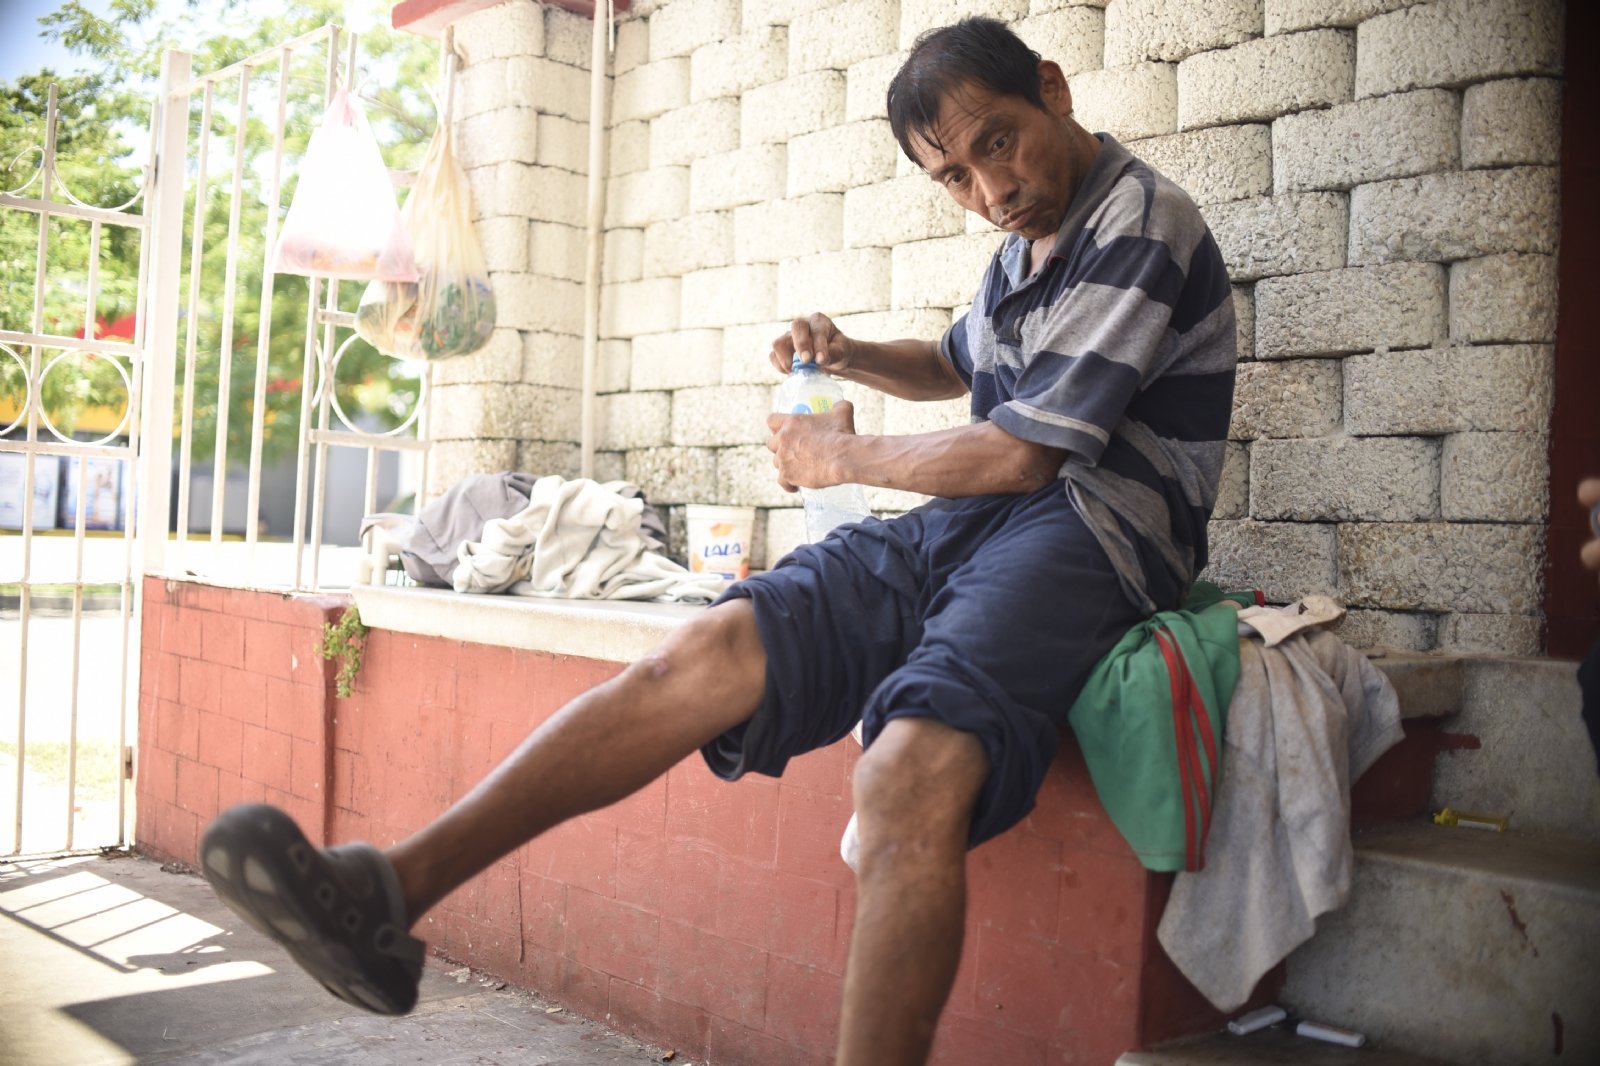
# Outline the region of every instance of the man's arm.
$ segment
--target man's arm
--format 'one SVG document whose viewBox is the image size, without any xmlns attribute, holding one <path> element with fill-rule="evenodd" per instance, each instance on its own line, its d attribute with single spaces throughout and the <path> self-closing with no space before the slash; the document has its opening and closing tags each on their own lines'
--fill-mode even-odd
<svg viewBox="0 0 1600 1066">
<path fill-rule="evenodd" d="M 1018 438 L 987 422 L 936 432 L 902 436 L 863 436 L 855 433 L 852 406 L 845 402 L 826 414 L 801 416 L 772 415 L 767 422 L 773 434 L 768 443 L 781 485 L 787 490 L 855 483 L 948 497 L 1030 492 L 1054 481 L 1067 452 Z M 786 374 L 796 352 L 836 377 L 864 384 L 899 398 L 922 401 L 956 398 L 966 394 L 967 386 L 933 341 L 866 342 L 847 337 L 822 313 L 793 321 L 789 332 L 775 340 L 771 357 L 775 367 Z"/>
<path fill-rule="evenodd" d="M 820 313 L 794 320 L 789 331 L 774 341 L 771 357 L 774 367 L 786 375 L 796 352 L 806 361 L 813 361 L 830 375 L 868 386 L 899 398 L 917 401 L 952 399 L 966 394 L 966 386 L 950 364 L 940 355 L 937 343 L 912 339 L 873 343 L 846 337 L 827 316 Z"/>
<path fill-rule="evenodd" d="M 790 492 L 799 487 L 815 488 L 850 482 L 945 497 L 1032 492 L 1055 480 L 1067 452 L 1022 440 L 987 422 L 927 433 L 901 436 L 856 435 L 851 406 L 846 402 L 823 414 L 794 416 L 774 414 L 767 421 L 773 433 L 768 443 L 781 485 Z"/>
</svg>

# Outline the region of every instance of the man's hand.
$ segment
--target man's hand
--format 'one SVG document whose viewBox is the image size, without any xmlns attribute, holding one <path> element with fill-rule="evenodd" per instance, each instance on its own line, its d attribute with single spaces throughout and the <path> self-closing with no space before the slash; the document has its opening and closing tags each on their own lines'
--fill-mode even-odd
<svg viewBox="0 0 1600 1066">
<path fill-rule="evenodd" d="M 767 443 L 777 472 L 779 484 L 786 491 L 795 493 L 800 487 L 823 488 L 850 480 L 843 472 L 840 461 L 845 448 L 855 437 L 852 403 L 841 401 L 826 412 L 800 415 L 771 414 L 767 421 L 772 434 Z"/>
<path fill-rule="evenodd" d="M 861 340 L 845 336 L 825 314 L 817 313 L 793 320 L 788 331 L 774 340 L 770 355 L 773 366 L 782 374 L 789 374 L 794 356 L 798 353 L 803 361 L 813 362 L 826 373 L 906 400 L 923 401 L 950 399 L 966 395 L 966 385 L 948 361 L 941 356 L 937 342 L 908 339 L 879 342 Z"/>
<path fill-rule="evenodd" d="M 1595 528 L 1594 510 L 1600 503 L 1600 478 L 1587 478 L 1580 482 L 1577 493 L 1580 504 L 1588 510 L 1588 517 L 1591 527 L 1591 536 L 1580 548 L 1580 558 L 1583 565 L 1590 570 L 1600 571 L 1600 531 Z"/>
<path fill-rule="evenodd" d="M 830 374 L 841 374 L 850 367 L 854 351 L 854 343 L 841 332 L 825 314 L 815 313 L 807 317 L 794 319 L 788 331 L 774 340 L 771 355 L 772 364 L 784 375 L 790 372 L 794 355 L 799 354 L 803 361 L 816 363 L 820 369 Z"/>
</svg>

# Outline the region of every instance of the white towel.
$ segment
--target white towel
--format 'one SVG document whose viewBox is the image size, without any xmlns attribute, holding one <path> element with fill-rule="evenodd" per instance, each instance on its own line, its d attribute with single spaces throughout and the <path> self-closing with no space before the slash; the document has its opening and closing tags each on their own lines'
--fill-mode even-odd
<svg viewBox="0 0 1600 1066">
<path fill-rule="evenodd" d="M 729 584 L 717 575 L 695 574 L 657 552 L 658 543 L 641 531 L 642 498 L 619 495 L 616 482 L 600 484 L 588 479 L 568 480 L 550 475 L 534 483 L 527 508 L 507 518 L 491 520 L 485 525 L 481 541 L 462 542 L 452 584 L 456 592 L 505 592 L 536 597 L 709 602 Z"/>
<path fill-rule="evenodd" d="M 1316 916 L 1344 905 L 1350 890 L 1354 859 L 1349 832 L 1349 785 L 1402 736 L 1397 696 L 1386 678 L 1362 655 L 1327 632 L 1311 631 L 1285 637 L 1271 625 L 1261 626 L 1278 640 L 1268 645 L 1249 621 L 1240 621 L 1241 674 L 1228 713 L 1225 742 L 1204 871 L 1179 874 L 1158 929 L 1158 940 L 1185 975 L 1217 1008 L 1230 1011 L 1243 1003 L 1262 975 L 1314 934 Z"/>
</svg>

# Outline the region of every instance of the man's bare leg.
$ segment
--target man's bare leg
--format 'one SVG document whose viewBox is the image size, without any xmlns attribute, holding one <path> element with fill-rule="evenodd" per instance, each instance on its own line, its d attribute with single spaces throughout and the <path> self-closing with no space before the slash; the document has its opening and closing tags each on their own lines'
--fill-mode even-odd
<svg viewBox="0 0 1600 1066">
<path fill-rule="evenodd" d="M 708 741 L 751 716 L 763 695 L 766 658 L 748 599 L 724 602 L 673 633 L 656 651 L 627 667 L 620 675 L 576 698 L 531 733 L 495 770 L 433 822 L 386 852 L 403 887 L 408 921 L 414 923 L 446 895 L 503 856 L 565 819 L 606 806 L 641 788 Z"/>
<path fill-rule="evenodd" d="M 966 853 L 972 810 L 990 766 L 978 739 L 930 719 L 903 718 L 890 721 L 857 766 L 854 789 L 860 832 L 857 911 L 846 972 L 837 1066 L 918 1066 L 925 1062 L 959 962 L 964 930 Z"/>
</svg>

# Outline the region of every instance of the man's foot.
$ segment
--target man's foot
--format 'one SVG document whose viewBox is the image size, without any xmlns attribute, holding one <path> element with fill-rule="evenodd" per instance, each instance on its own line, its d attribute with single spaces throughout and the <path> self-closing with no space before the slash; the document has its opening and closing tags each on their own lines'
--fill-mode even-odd
<svg viewBox="0 0 1600 1066">
<path fill-rule="evenodd" d="M 221 813 L 206 831 L 199 848 L 203 873 L 222 900 L 252 927 L 285 947 L 296 961 L 333 994 L 354 1005 L 380 1014 L 405 1014 L 416 1004 L 425 945 L 408 934 L 403 898 L 395 872 L 381 851 L 368 844 L 351 844 L 320 850 L 313 847 L 289 815 L 268 805 L 240 805 Z"/>
</svg>

